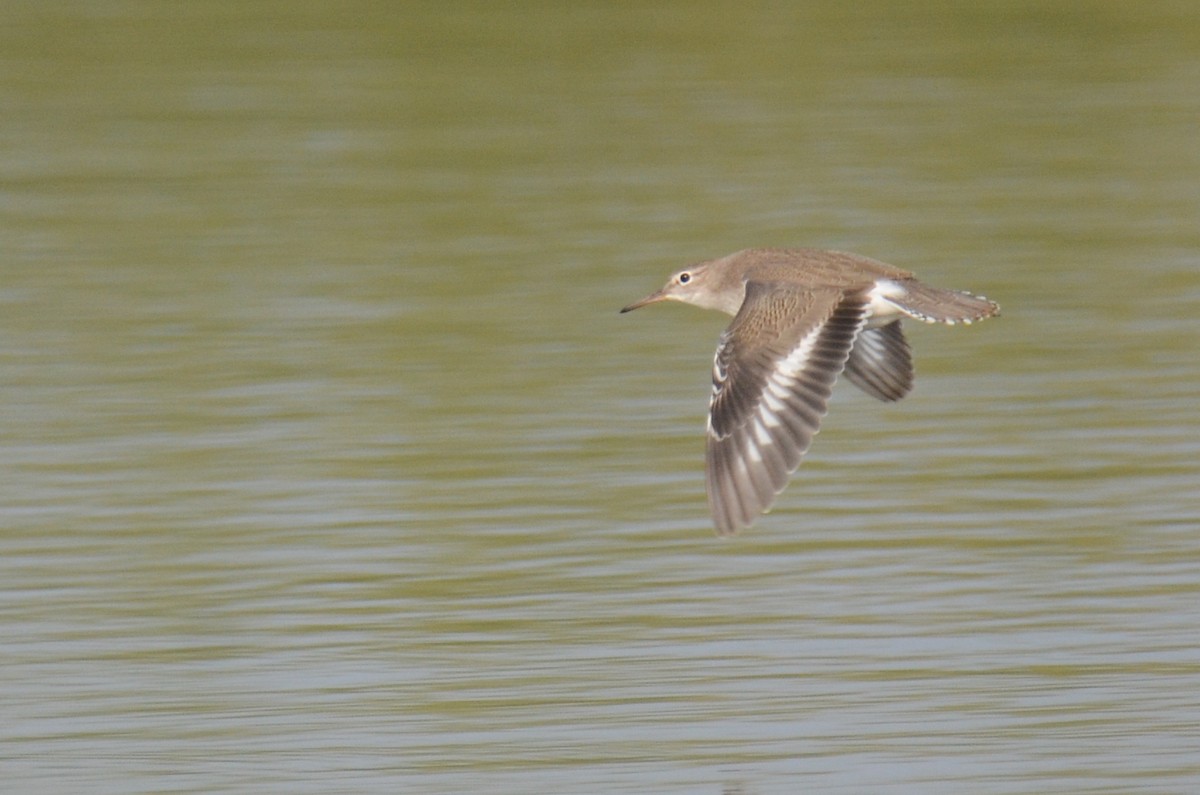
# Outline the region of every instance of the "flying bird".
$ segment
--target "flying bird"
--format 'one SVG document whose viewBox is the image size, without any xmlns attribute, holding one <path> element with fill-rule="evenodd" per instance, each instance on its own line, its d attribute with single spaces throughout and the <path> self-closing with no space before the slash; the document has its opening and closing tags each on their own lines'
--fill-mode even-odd
<svg viewBox="0 0 1200 795">
<path fill-rule="evenodd" d="M 911 350 L 900 324 L 904 318 L 950 325 L 967 324 L 999 314 L 999 305 L 982 297 L 923 284 L 911 273 L 879 261 L 850 253 L 813 249 L 756 248 L 695 264 L 673 274 L 663 288 L 621 309 L 622 313 L 662 301 L 677 301 L 730 314 L 734 318 L 720 338 L 713 365 L 706 448 L 706 483 L 709 507 L 718 534 L 730 535 L 750 526 L 759 515 L 768 511 L 807 451 L 825 413 L 833 385 L 843 372 L 852 383 L 880 401 L 898 401 L 912 389 L 914 378 Z"/>
</svg>

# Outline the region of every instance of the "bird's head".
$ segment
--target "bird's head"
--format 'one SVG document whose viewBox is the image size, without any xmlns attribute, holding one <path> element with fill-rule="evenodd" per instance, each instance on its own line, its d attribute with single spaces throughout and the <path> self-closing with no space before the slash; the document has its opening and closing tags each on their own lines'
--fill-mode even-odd
<svg viewBox="0 0 1200 795">
<path fill-rule="evenodd" d="M 735 315 L 744 297 L 744 289 L 737 289 L 738 285 L 726 285 L 721 282 L 719 269 L 712 267 L 715 263 L 700 263 L 683 269 L 673 274 L 662 288 L 622 309 L 622 314 L 647 305 L 664 301 L 677 301 L 708 309 L 714 309 Z"/>
</svg>

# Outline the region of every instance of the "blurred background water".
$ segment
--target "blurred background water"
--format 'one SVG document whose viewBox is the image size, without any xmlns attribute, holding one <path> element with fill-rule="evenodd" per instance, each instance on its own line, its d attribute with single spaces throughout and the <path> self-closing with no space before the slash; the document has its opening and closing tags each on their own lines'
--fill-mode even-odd
<svg viewBox="0 0 1200 795">
<path fill-rule="evenodd" d="M 845 793 L 1190 792 L 1200 787 L 1200 465 L 1200 325 L 1200 8 L 1189 2 L 798 4 L 193 3 L 4 3 L 0 35 L 0 687 L 0 775 L 18 792 L 464 792 Z M 757 245 L 838 247 L 895 263 L 934 284 L 981 292 L 1003 304 L 1004 317 L 968 328 L 914 328 L 918 389 L 894 407 L 841 387 L 813 452 L 769 516 L 731 542 L 713 537 L 703 496 L 702 441 L 711 356 L 725 317 L 674 306 L 616 315 L 682 264 Z"/>
</svg>

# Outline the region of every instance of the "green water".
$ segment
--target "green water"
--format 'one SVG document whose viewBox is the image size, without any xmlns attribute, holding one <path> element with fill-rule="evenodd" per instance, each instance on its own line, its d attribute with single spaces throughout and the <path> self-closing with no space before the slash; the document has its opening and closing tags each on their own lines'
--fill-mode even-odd
<svg viewBox="0 0 1200 795">
<path fill-rule="evenodd" d="M 1200 13 L 1191 3 L 718 5 L 133 3 L 5 4 L 0 35 L 0 609 L 0 769 L 15 792 L 352 792 L 957 793 L 1193 791 L 1200 782 L 1200 652 L 1198 325 L 1200 302 Z M 702 448 L 711 356 L 725 318 L 674 305 L 617 315 L 683 263 L 754 245 L 837 246 L 891 262 L 941 286 L 975 290 L 1001 302 L 1003 317 L 967 328 L 912 328 L 918 388 L 894 407 L 841 387 L 812 453 L 770 515 L 732 542 L 714 538 L 703 498 Z"/>
</svg>

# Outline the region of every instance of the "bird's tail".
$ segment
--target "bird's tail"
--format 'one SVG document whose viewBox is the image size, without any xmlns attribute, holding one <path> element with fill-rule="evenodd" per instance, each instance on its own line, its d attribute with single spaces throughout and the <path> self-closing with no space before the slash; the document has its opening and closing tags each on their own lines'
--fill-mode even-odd
<svg viewBox="0 0 1200 795">
<path fill-rule="evenodd" d="M 999 314 L 999 305 L 983 297 L 964 292 L 933 287 L 911 280 L 903 283 L 905 289 L 902 295 L 888 296 L 888 300 L 904 312 L 920 320 L 930 323 L 967 324 Z"/>
</svg>

